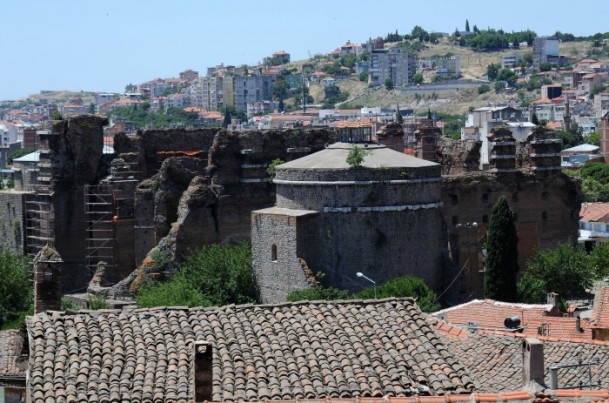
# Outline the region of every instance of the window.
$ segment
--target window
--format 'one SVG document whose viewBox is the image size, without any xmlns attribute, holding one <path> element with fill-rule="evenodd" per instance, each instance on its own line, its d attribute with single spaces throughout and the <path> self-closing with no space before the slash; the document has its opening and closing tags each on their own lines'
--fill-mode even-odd
<svg viewBox="0 0 609 403">
<path fill-rule="evenodd" d="M 482 200 L 484 203 L 488 203 L 489 197 L 488 193 L 483 193 L 482 196 Z"/>
<path fill-rule="evenodd" d="M 542 220 L 546 220 L 547 218 L 547 213 L 548 212 L 544 211 L 542 213 Z"/>
<path fill-rule="evenodd" d="M 452 216 L 452 225 L 454 226 L 458 224 L 458 216 L 454 215 L 456 216 Z"/>
<path fill-rule="evenodd" d="M 274 262 L 278 261 L 277 260 L 277 245 L 275 244 L 273 244 L 271 248 L 271 260 Z"/>
<path fill-rule="evenodd" d="M 452 205 L 457 205 L 458 203 L 458 196 L 454 194 L 452 194 L 451 197 L 451 201 Z"/>
<path fill-rule="evenodd" d="M 488 215 L 483 215 L 482 220 L 483 223 L 488 223 Z"/>
<path fill-rule="evenodd" d="M 518 200 L 518 195 L 517 193 L 513 193 L 512 198 L 512 202 L 517 202 Z"/>
</svg>

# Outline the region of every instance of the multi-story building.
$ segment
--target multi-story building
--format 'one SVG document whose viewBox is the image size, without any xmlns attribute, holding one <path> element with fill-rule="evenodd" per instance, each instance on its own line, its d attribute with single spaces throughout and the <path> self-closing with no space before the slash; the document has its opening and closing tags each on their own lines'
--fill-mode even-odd
<svg viewBox="0 0 609 403">
<path fill-rule="evenodd" d="M 593 109 L 597 117 L 599 118 L 606 115 L 609 111 L 609 92 L 605 92 L 594 95 L 593 103 Z"/>
<path fill-rule="evenodd" d="M 401 47 L 396 47 L 389 49 L 376 49 L 372 50 L 370 60 L 369 78 L 371 85 L 378 86 L 384 85 L 386 80 L 390 79 L 395 86 L 406 86 L 412 82 L 412 78 L 416 71 L 416 57 L 414 53 L 410 53 L 407 48 Z"/>
<path fill-rule="evenodd" d="M 208 110 L 219 110 L 224 106 L 223 85 L 224 77 L 217 75 L 212 75 L 210 76 L 202 77 L 197 80 L 195 86 L 195 106 L 198 106 Z"/>
<path fill-rule="evenodd" d="M 263 101 L 272 101 L 272 88 L 276 78 L 276 76 L 272 74 L 269 75 L 256 75 L 236 76 L 233 78 L 234 84 L 234 106 L 236 110 L 246 112 L 248 103 L 253 103 Z"/>
<path fill-rule="evenodd" d="M 533 43 L 533 64 L 538 67 L 540 64 L 550 62 L 550 63 L 558 61 L 560 57 L 559 52 L 559 39 L 552 37 L 535 37 Z"/>
<path fill-rule="evenodd" d="M 508 55 L 503 57 L 501 67 L 504 68 L 511 68 L 517 65 L 519 65 L 522 60 L 522 55 L 520 54 L 511 54 L 513 55 Z"/>
</svg>

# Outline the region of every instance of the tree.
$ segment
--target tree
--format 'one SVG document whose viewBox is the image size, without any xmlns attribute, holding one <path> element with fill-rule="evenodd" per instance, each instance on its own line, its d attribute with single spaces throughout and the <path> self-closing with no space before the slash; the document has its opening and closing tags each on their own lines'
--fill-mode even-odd
<svg viewBox="0 0 609 403">
<path fill-rule="evenodd" d="M 394 83 L 390 78 L 386 78 L 384 82 L 385 88 L 389 91 L 393 89 L 394 89 Z"/>
<path fill-rule="evenodd" d="M 532 116 L 531 123 L 532 123 L 538 126 L 540 123 L 537 115 L 535 111 Z"/>
<path fill-rule="evenodd" d="M 231 112 L 229 108 L 227 107 L 225 107 L 224 116 L 222 125 L 225 129 L 226 128 L 230 125 L 232 120 L 231 116 Z"/>
<path fill-rule="evenodd" d="M 413 76 L 412 80 L 414 84 L 418 85 L 424 82 L 424 78 L 422 73 L 415 73 Z"/>
<path fill-rule="evenodd" d="M 218 244 L 209 245 L 189 257 L 177 270 L 176 274 L 167 282 L 141 287 L 136 297 L 139 306 L 183 305 L 192 306 L 198 305 L 205 306 L 250 303 L 255 301 L 255 291 L 249 243 L 246 242 L 238 245 L 225 247 Z M 186 291 L 178 291 L 182 289 Z"/>
<path fill-rule="evenodd" d="M 16 255 L 7 250 L 0 249 L 0 329 L 11 328 L 18 327 L 27 313 L 33 305 L 33 297 L 32 276 L 30 270 L 30 261 L 25 257 Z"/>
<path fill-rule="evenodd" d="M 600 147 L 600 130 L 596 130 L 591 132 L 586 136 L 585 141 L 588 144 L 595 145 Z"/>
<path fill-rule="evenodd" d="M 370 151 L 359 146 L 354 145 L 348 154 L 346 158 L 346 162 L 352 167 L 359 167 L 363 163 L 364 159 L 370 152 Z"/>
<path fill-rule="evenodd" d="M 478 87 L 478 94 L 483 94 L 490 91 L 490 89 L 489 85 L 485 84 L 482 84 L 482 85 Z"/>
<path fill-rule="evenodd" d="M 465 27 L 465 32 L 469 33 L 470 31 L 470 27 L 469 22 L 466 18 Z"/>
<path fill-rule="evenodd" d="M 279 165 L 284 163 L 284 161 L 279 158 L 275 158 L 268 166 L 266 171 L 268 175 L 268 181 L 272 184 L 275 177 L 276 171 L 276 167 Z"/>
<path fill-rule="evenodd" d="M 396 122 L 401 124 L 402 122 L 403 124 L 403 117 L 401 113 L 398 108 L 396 115 Z"/>
<path fill-rule="evenodd" d="M 486 271 L 484 281 L 485 297 L 501 301 L 514 302 L 517 298 L 517 290 L 516 286 L 517 282 L 518 264 L 518 240 L 517 233 L 514 221 L 514 215 L 505 197 L 500 197 L 493 207 L 491 212 L 491 216 L 487 236 L 487 256 L 485 260 L 485 267 Z"/>
<path fill-rule="evenodd" d="M 440 309 L 440 305 L 437 301 L 437 295 L 427 285 L 423 280 L 417 277 L 409 276 L 401 276 L 393 279 L 381 284 L 376 287 L 376 294 L 378 299 L 394 297 L 398 298 L 409 297 L 415 298 L 422 311 L 427 312 L 432 312 Z M 361 299 L 369 299 L 374 298 L 374 287 L 369 287 L 351 296 L 352 298 Z"/>
<path fill-rule="evenodd" d="M 10 164 L 12 164 L 13 160 L 36 151 L 36 147 L 25 147 L 16 150 L 8 154 L 7 161 Z"/>
<path fill-rule="evenodd" d="M 487 76 L 489 80 L 494 81 L 497 77 L 500 67 L 499 65 L 492 63 L 487 66 Z"/>
<path fill-rule="evenodd" d="M 359 80 L 363 82 L 367 82 L 369 77 L 369 73 L 366 71 L 364 71 L 359 74 Z"/>
<path fill-rule="evenodd" d="M 288 93 L 288 86 L 287 82 L 284 78 L 284 77 L 280 75 L 277 79 L 273 85 L 272 90 L 272 92 L 273 98 L 281 102 L 287 97 Z"/>
<path fill-rule="evenodd" d="M 540 303 L 545 301 L 546 293 L 555 292 L 559 294 L 561 299 L 581 298 L 587 296 L 587 290 L 591 288 L 597 275 L 591 257 L 582 249 L 566 244 L 559 244 L 556 248 L 538 251 L 527 263 L 527 270 L 518 284 L 519 301 L 531 303 Z"/>
<path fill-rule="evenodd" d="M 498 93 L 504 89 L 505 89 L 505 86 L 503 82 L 499 81 L 498 81 L 494 83 L 494 89 L 496 93 Z"/>
<path fill-rule="evenodd" d="M 292 302 L 304 300 L 314 301 L 315 300 L 329 300 L 348 299 L 349 295 L 348 291 L 335 288 L 331 287 L 325 287 L 319 285 L 305 289 L 299 290 L 291 292 L 287 297 L 287 302 Z"/>
</svg>

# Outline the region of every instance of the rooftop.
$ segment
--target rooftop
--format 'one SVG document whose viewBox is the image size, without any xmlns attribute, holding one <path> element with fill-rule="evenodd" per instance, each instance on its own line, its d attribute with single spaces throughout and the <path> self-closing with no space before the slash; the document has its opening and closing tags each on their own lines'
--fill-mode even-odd
<svg viewBox="0 0 609 403">
<path fill-rule="evenodd" d="M 304 302 L 279 305 L 250 305 L 215 308 L 170 308 L 140 309 L 129 312 L 112 310 L 41 313 L 27 319 L 30 342 L 30 386 L 34 401 L 104 401 L 109 399 L 136 402 L 157 400 L 166 402 L 191 401 L 193 395 L 191 375 L 192 367 L 191 349 L 194 341 L 207 341 L 213 345 L 212 400 L 225 402 L 332 398 L 437 395 L 471 392 L 473 385 L 465 369 L 445 346 L 411 298 L 361 301 Z"/>
</svg>

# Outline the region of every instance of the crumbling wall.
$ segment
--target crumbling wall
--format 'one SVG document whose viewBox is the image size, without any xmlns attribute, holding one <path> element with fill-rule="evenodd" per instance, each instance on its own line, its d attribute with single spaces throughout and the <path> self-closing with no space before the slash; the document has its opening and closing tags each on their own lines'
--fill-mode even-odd
<svg viewBox="0 0 609 403">
<path fill-rule="evenodd" d="M 86 250 L 85 246 L 86 222 L 84 199 L 84 185 L 94 184 L 107 175 L 108 169 L 107 161 L 103 156 L 103 126 L 107 124 L 107 119 L 91 115 L 81 115 L 68 120 L 54 121 L 52 128 L 52 136 L 49 136 L 49 146 L 53 168 L 53 179 L 50 186 L 53 196 L 55 248 L 64 260 L 63 292 L 85 289 L 92 275 L 86 268 Z"/>
<path fill-rule="evenodd" d="M 474 140 L 453 140 L 445 136 L 439 136 L 437 143 L 438 162 L 442 165 L 442 175 L 456 175 L 479 170 L 480 150 L 483 142 Z"/>
<path fill-rule="evenodd" d="M 474 292 L 474 297 L 482 297 L 483 279 L 483 260 L 482 247 L 491 215 L 492 206 L 502 196 L 506 198 L 516 217 L 520 274 L 526 267 L 526 262 L 539 249 L 553 248 L 558 242 L 567 242 L 573 244 L 577 243 L 579 213 L 582 197 L 578 181 L 560 172 L 542 172 L 519 171 L 494 174 L 490 173 L 473 173 L 443 177 L 442 188 L 443 214 L 448 230 L 451 256 L 463 267 L 469 257 L 471 271 L 468 275 L 469 286 Z M 477 228 L 457 228 L 456 224 L 474 223 L 478 224 Z"/>
</svg>

